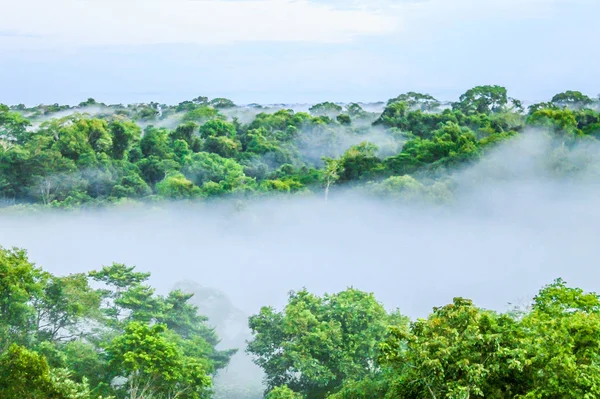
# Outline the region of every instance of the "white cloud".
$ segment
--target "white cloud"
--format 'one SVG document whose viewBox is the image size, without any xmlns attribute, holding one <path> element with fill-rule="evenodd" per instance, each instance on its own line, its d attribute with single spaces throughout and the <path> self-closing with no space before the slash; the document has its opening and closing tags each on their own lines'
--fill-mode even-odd
<svg viewBox="0 0 600 399">
<path fill-rule="evenodd" d="M 57 0 L 53 1 L 37 0 L 19 0 L 4 4 L 0 19 L 0 30 L 35 36 L 42 36 L 45 43 L 60 45 L 137 45 L 167 43 L 213 44 L 252 41 L 333 42 L 344 42 L 361 35 L 374 35 L 391 33 L 397 28 L 398 22 L 396 18 L 376 11 L 352 9 L 339 9 L 327 4 L 319 4 L 305 0 L 273 0 L 229 1 L 207 0 L 192 1 L 184 0 L 113 0 L 105 1 Z"/>
</svg>

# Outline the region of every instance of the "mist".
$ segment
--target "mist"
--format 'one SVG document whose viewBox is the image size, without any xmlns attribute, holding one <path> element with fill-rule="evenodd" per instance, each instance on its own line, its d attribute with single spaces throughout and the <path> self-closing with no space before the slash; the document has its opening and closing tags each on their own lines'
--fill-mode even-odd
<svg viewBox="0 0 600 399">
<path fill-rule="evenodd" d="M 599 164 L 596 146 L 583 148 L 573 156 L 587 156 L 587 166 L 567 181 L 548 176 L 543 135 L 531 133 L 503 145 L 479 163 L 449 176 L 457 183 L 452 202 L 444 205 L 409 204 L 377 199 L 347 191 L 334 192 L 327 203 L 320 194 L 248 200 L 225 200 L 201 203 L 172 203 L 156 206 L 136 205 L 93 211 L 68 211 L 13 215 L 7 213 L 0 215 L 0 243 L 6 247 L 26 247 L 32 260 L 53 273 L 61 275 L 97 269 L 114 261 L 128 264 L 152 273 L 150 283 L 164 294 L 184 280 L 222 291 L 236 308 L 250 315 L 266 305 L 283 306 L 289 290 L 305 288 L 316 293 L 335 292 L 350 286 L 372 292 L 389 308 L 398 308 L 412 318 L 426 316 L 433 307 L 446 303 L 456 296 L 470 297 L 482 307 L 506 311 L 508 303 L 532 297 L 540 287 L 558 277 L 584 289 L 595 290 L 594 265 L 600 250 L 594 243 L 600 222 L 600 210 L 596 205 L 600 189 L 593 178 Z"/>
</svg>

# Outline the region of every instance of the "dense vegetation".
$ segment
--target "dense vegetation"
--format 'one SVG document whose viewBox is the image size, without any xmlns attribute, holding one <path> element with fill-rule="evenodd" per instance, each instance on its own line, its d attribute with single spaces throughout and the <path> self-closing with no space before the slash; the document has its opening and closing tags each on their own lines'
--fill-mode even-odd
<svg viewBox="0 0 600 399">
<path fill-rule="evenodd" d="M 559 175 L 577 168 L 576 164 L 565 159 L 564 152 L 579 142 L 595 141 L 600 133 L 600 101 L 574 91 L 557 94 L 550 102 L 531 105 L 526 112 L 520 101 L 508 97 L 506 89 L 498 86 L 480 86 L 463 93 L 457 102 L 445 104 L 428 95 L 410 92 L 389 100 L 380 112 L 369 112 L 375 105 L 320 103 L 303 112 L 273 107 L 265 108 L 255 104 L 239 107 L 229 100 L 200 97 L 172 106 L 163 104 L 105 105 L 91 99 L 74 107 L 55 104 L 33 107 L 0 105 L 0 198 L 3 204 L 43 204 L 57 207 L 90 206 L 127 201 L 205 198 L 229 195 L 245 197 L 270 193 L 328 193 L 333 186 L 355 188 L 377 195 L 393 194 L 402 197 L 420 194 L 442 201 L 452 197 L 452 184 L 445 180 L 447 170 L 479 160 L 498 142 L 527 133 L 532 128 L 540 128 L 555 140 L 555 155 L 548 171 Z"/>
<path fill-rule="evenodd" d="M 31 263 L 22 249 L 7 250 L 0 248 L 0 396 L 4 399 L 43 398 L 95 398 L 99 397 L 136 398 L 160 397 L 165 398 L 204 398 L 210 396 L 211 378 L 218 370 L 226 366 L 235 350 L 220 351 L 215 348 L 219 341 L 215 331 L 206 324 L 206 318 L 198 315 L 197 308 L 188 302 L 192 295 L 174 290 L 164 297 L 155 294 L 153 289 L 145 283 L 149 276 L 123 264 L 112 264 L 97 271 L 60 277 L 44 271 Z"/>
<path fill-rule="evenodd" d="M 24 250 L 0 248 L 0 399 L 200 399 L 214 396 L 213 381 L 238 351 L 247 353 L 264 373 L 265 399 L 451 398 L 600 398 L 600 296 L 570 287 L 560 279 L 542 288 L 529 306 L 501 313 L 480 308 L 464 297 L 434 309 L 427 318 L 412 321 L 397 310 L 388 311 L 373 295 L 354 288 L 321 297 L 305 290 L 290 292 L 285 308 L 265 307 L 249 318 L 250 339 L 236 348 L 222 349 L 216 330 L 193 303 L 193 295 L 179 289 L 161 296 L 147 283 L 150 275 L 118 262 L 84 274 L 55 276 L 30 262 Z M 199 97 L 173 106 L 163 104 L 105 105 L 91 99 L 76 106 L 44 105 L 33 107 L 0 105 L 0 199 L 2 206 L 69 208 L 167 200 L 199 200 L 225 197 L 244 198 L 286 193 L 329 196 L 341 188 L 379 197 L 440 202 L 452 199 L 457 170 L 490 157 L 499 144 L 538 132 L 548 138 L 549 148 L 544 148 L 544 173 L 553 178 L 573 178 L 582 169 L 600 178 L 600 164 L 590 169 L 578 151 L 587 147 L 597 152 L 600 135 L 600 101 L 573 90 L 558 94 L 548 102 L 525 106 L 499 86 L 479 86 L 465 92 L 455 103 L 442 103 L 428 94 L 406 93 L 381 104 L 337 104 L 325 101 L 299 112 L 283 107 L 237 106 L 227 99 Z"/>
<path fill-rule="evenodd" d="M 269 399 L 450 398 L 592 398 L 600 396 L 600 296 L 569 287 L 560 279 L 541 289 L 529 306 L 502 313 L 481 309 L 465 298 L 455 298 L 451 304 L 435 308 L 427 318 L 412 321 L 397 311 L 389 312 L 370 294 L 351 288 L 336 294 L 315 295 L 305 290 L 290 292 L 288 303 L 282 311 L 266 306 L 248 320 L 252 335 L 245 349 L 265 372 L 265 397 Z M 76 399 L 117 398 L 142 399 L 207 398 L 211 396 L 211 378 L 225 367 L 236 350 L 217 350 L 218 337 L 189 302 L 191 295 L 176 290 L 163 297 L 146 284 L 149 275 L 121 264 L 113 264 L 85 274 L 55 276 L 32 264 L 23 250 L 0 249 L 0 398 Z"/>
</svg>

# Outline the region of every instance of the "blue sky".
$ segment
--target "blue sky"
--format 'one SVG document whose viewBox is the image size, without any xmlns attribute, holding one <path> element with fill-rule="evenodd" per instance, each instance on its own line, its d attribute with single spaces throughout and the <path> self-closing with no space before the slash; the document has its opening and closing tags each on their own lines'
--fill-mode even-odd
<svg viewBox="0 0 600 399">
<path fill-rule="evenodd" d="M 600 93 L 600 53 L 597 49 L 600 27 L 597 20 L 600 10 L 600 0 L 185 0 L 19 0 L 3 4 L 0 24 L 0 103 L 76 103 L 90 96 L 108 103 L 125 103 L 151 100 L 174 103 L 200 95 L 229 97 L 239 103 L 316 102 L 325 100 L 342 101 L 369 101 L 384 100 L 410 90 L 428 92 L 443 100 L 453 100 L 468 88 L 480 84 L 498 84 L 506 86 L 512 96 L 528 101 L 545 100 L 557 92 L 569 89 L 580 90 L 594 96 Z"/>
</svg>

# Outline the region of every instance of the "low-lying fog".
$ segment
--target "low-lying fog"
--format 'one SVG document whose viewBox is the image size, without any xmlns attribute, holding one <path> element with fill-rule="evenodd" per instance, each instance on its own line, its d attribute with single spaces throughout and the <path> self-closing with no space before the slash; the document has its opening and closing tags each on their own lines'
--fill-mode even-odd
<svg viewBox="0 0 600 399">
<path fill-rule="evenodd" d="M 137 266 L 140 270 L 152 272 L 151 284 L 164 293 L 180 281 L 187 280 L 223 291 L 235 306 L 247 313 L 255 313 L 264 305 L 283 306 L 289 290 L 305 288 L 317 293 L 340 291 L 349 286 L 372 292 L 389 308 L 398 307 L 411 317 L 426 316 L 433 306 L 445 304 L 455 296 L 470 297 L 483 307 L 505 310 L 508 303 L 530 298 L 540 287 L 558 277 L 589 290 L 598 290 L 597 269 L 600 247 L 597 243 L 600 218 L 598 191 L 564 186 L 524 183 L 499 186 L 460 199 L 459 204 L 447 209 L 402 207 L 396 204 L 352 197 L 331 199 L 327 204 L 320 198 L 293 198 L 244 203 L 243 210 L 231 202 L 215 205 L 172 205 L 163 209 L 125 209 L 87 213 L 1 217 L 0 242 L 4 247 L 17 246 L 28 249 L 31 259 L 53 273 L 62 274 L 89 271 L 115 261 Z"/>
</svg>

